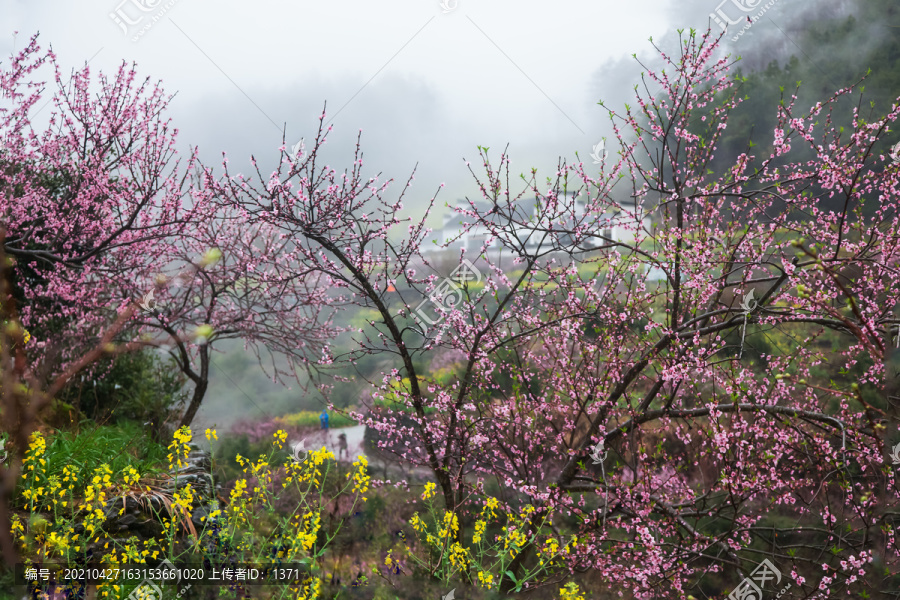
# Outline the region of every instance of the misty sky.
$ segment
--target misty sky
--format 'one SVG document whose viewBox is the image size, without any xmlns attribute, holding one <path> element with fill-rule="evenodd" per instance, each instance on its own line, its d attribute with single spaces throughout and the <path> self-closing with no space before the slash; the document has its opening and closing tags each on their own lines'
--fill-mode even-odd
<svg viewBox="0 0 900 600">
<path fill-rule="evenodd" d="M 560 155 L 573 162 L 576 150 L 586 163 L 593 144 L 612 133 L 599 99 L 618 109 L 631 98 L 642 69 L 630 55 L 652 62 L 655 54 L 648 37 L 675 52 L 676 27 L 704 28 L 722 0 L 633 0 L 629 2 L 505 0 L 485 2 L 446 0 L 449 12 L 443 12 L 440 0 L 398 0 L 388 3 L 332 0 L 315 2 L 160 0 L 83 0 L 76 3 L 41 0 L 0 0 L 0 58 L 23 46 L 36 31 L 43 46 L 51 45 L 67 71 L 90 60 L 91 69 L 111 72 L 123 61 L 138 63 L 140 75 L 162 80 L 167 93 L 177 93 L 169 114 L 180 131 L 180 146 L 199 145 L 204 162 L 218 164 L 222 150 L 228 153 L 231 169 L 249 171 L 247 158 L 253 153 L 268 167 L 272 166 L 286 126 L 288 144 L 313 137 L 323 103 L 334 127 L 325 156 L 330 165 L 341 168 L 350 163 L 356 134 L 361 128 L 368 176 L 379 172 L 401 182 L 419 165 L 407 206 L 421 206 L 445 182 L 437 201 L 440 207 L 476 190 L 462 158 L 477 164 L 477 145 L 488 146 L 495 158 L 508 143 L 515 172 L 553 173 Z M 789 46 L 790 30 L 815 1 L 779 0 L 731 50 L 751 61 L 758 46 L 771 51 L 772 41 Z M 112 16 L 138 23 L 118 26 Z M 756 5 L 760 0 L 734 0 Z"/>
</svg>

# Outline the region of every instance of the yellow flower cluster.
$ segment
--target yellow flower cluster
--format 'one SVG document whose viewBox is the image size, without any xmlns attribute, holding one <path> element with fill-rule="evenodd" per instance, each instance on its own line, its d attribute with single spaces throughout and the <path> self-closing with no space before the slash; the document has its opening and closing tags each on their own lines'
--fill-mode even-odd
<svg viewBox="0 0 900 600">
<path fill-rule="evenodd" d="M 128 466 L 125 470 L 123 474 L 123 480 L 126 485 L 131 486 L 137 485 L 140 478 L 140 474 L 133 466 Z"/>
<path fill-rule="evenodd" d="M 458 531 L 459 527 L 457 515 L 449 511 L 445 511 L 443 521 L 443 525 L 438 532 L 438 537 L 442 540 L 455 535 Z"/>
<path fill-rule="evenodd" d="M 268 462 L 268 458 L 264 455 L 260 455 L 255 463 L 249 464 L 252 473 L 256 478 L 257 482 L 253 489 L 254 497 L 252 501 L 265 504 L 266 500 L 268 487 L 271 481 L 272 475 Z M 243 472 L 247 472 L 246 466 Z"/>
<path fill-rule="evenodd" d="M 419 518 L 418 513 L 415 513 L 409 522 L 412 527 L 418 532 L 422 532 L 425 528 L 425 523 Z"/>
<path fill-rule="evenodd" d="M 366 457 L 359 455 L 357 460 L 352 465 L 357 469 L 352 473 L 347 474 L 348 479 L 352 474 L 353 482 L 352 493 L 364 494 L 369 488 L 370 478 L 367 472 L 368 464 Z M 363 501 L 367 501 L 365 497 L 362 497 Z"/>
<path fill-rule="evenodd" d="M 319 597 L 321 586 L 321 580 L 315 577 L 312 581 L 303 585 L 303 591 L 297 598 L 297 600 L 314 600 Z"/>
<path fill-rule="evenodd" d="M 482 517 L 489 509 L 491 518 L 496 518 L 496 514 L 495 509 L 497 509 L 499 505 L 499 499 L 492 497 L 488 497 L 485 502 L 485 506 L 482 511 Z"/>
<path fill-rule="evenodd" d="M 26 457 L 23 461 L 23 469 L 25 472 L 22 476 L 23 479 L 27 479 L 27 477 L 35 468 L 38 464 L 42 468 L 46 466 L 46 460 L 43 458 L 46 451 L 46 442 L 42 434 L 36 431 L 31 436 L 29 447 L 26 453 Z"/>
<path fill-rule="evenodd" d="M 28 501 L 29 499 L 30 504 L 34 505 L 36 501 L 40 499 L 44 492 L 44 486 L 40 486 L 35 488 L 23 490 L 22 494 Z"/>
<path fill-rule="evenodd" d="M 554 538 L 550 538 L 545 542 L 544 546 L 539 549 L 539 553 L 541 554 L 556 555 L 559 551 L 559 542 Z"/>
<path fill-rule="evenodd" d="M 215 510 L 209 514 L 209 519 L 215 519 L 220 516 L 223 512 L 219 509 Z M 203 516 L 202 518 L 201 516 L 201 521 L 205 521 L 207 520 L 207 516 Z"/>
<path fill-rule="evenodd" d="M 435 491 L 436 485 L 432 482 L 426 482 L 424 491 L 422 495 L 422 500 L 427 500 L 435 495 Z"/>
<path fill-rule="evenodd" d="M 309 512 L 303 515 L 302 526 L 297 528 L 297 539 L 302 545 L 305 551 L 309 552 L 314 544 L 321 524 L 321 514 L 317 511 L 315 512 Z"/>
<path fill-rule="evenodd" d="M 280 429 L 273 434 L 274 440 L 273 444 L 276 449 L 282 448 L 288 436 L 288 434 L 284 431 Z"/>
<path fill-rule="evenodd" d="M 473 543 L 476 544 L 480 543 L 482 541 L 486 528 L 486 522 L 482 520 L 477 520 L 475 523 L 474 528 Z"/>
<path fill-rule="evenodd" d="M 480 513 L 480 519 L 476 521 L 474 528 L 473 543 L 477 544 L 483 541 L 483 537 L 486 529 L 486 520 L 489 518 L 496 518 L 496 514 L 495 510 L 499 507 L 499 499 L 492 497 L 488 497 L 485 502 L 485 504 Z"/>
<path fill-rule="evenodd" d="M 70 542 L 68 536 L 51 530 L 47 540 L 52 549 L 59 553 L 62 557 L 70 546 Z"/>
<path fill-rule="evenodd" d="M 236 500 L 241 498 L 246 491 L 247 483 L 246 479 L 236 480 L 234 487 L 231 492 L 231 501 L 233 502 Z"/>
<path fill-rule="evenodd" d="M 560 589 L 560 600 L 585 600 L 585 598 L 576 582 L 570 582 Z"/>
<path fill-rule="evenodd" d="M 174 432 L 174 438 L 168 447 L 170 451 L 168 455 L 169 465 L 170 469 L 176 465 L 180 468 L 184 466 L 182 459 L 186 459 L 190 451 L 190 443 L 192 439 L 192 431 L 187 426 L 183 426 Z"/>
<path fill-rule="evenodd" d="M 504 541 L 504 550 L 509 550 L 513 556 L 517 554 L 519 549 L 524 546 L 527 540 L 525 534 L 518 530 L 519 529 L 511 528 L 508 534 Z"/>
<path fill-rule="evenodd" d="M 240 479 L 236 481 L 234 486 L 230 493 L 230 500 L 227 509 L 235 528 L 249 521 L 249 517 L 246 514 L 248 500 L 244 497 L 247 491 L 247 479 Z"/>
<path fill-rule="evenodd" d="M 74 533 L 74 528 L 57 511 L 70 505 L 77 479 L 74 468 L 68 465 L 63 467 L 62 480 L 56 475 L 47 476 L 48 463 L 45 457 L 47 443 L 42 434 L 37 431 L 31 435 L 24 463 L 25 468 L 22 476 L 28 486 L 21 490 L 21 496 L 28 501 L 28 510 L 31 514 L 26 526 L 19 518 L 14 516 L 11 521 L 11 533 L 20 543 L 23 556 L 31 556 L 43 553 L 45 558 L 55 554 L 65 558 L 70 548 L 80 552 L 81 548 Z M 110 472 L 107 465 L 102 465 L 95 473 L 95 485 L 89 487 L 87 498 L 96 499 L 100 487 L 111 484 L 108 476 Z M 99 518 L 96 509 L 82 520 L 87 528 L 106 517 L 101 509 Z M 42 513 L 51 510 L 56 516 L 52 523 L 43 517 Z"/>
<path fill-rule="evenodd" d="M 112 471 L 108 464 L 102 464 L 94 470 L 94 475 L 90 485 L 85 489 L 83 501 L 78 510 L 89 511 L 84 520 L 85 531 L 88 539 L 94 535 L 106 519 L 104 509 L 107 499 L 106 492 L 112 485 L 111 477 Z"/>
<path fill-rule="evenodd" d="M 483 588 L 490 589 L 493 587 L 494 576 L 491 573 L 483 571 L 479 571 L 478 574 L 479 583 Z"/>
<path fill-rule="evenodd" d="M 184 511 L 190 511 L 194 500 L 193 492 L 190 485 L 185 486 L 176 490 L 173 496 L 173 509 L 180 509 Z"/>
<path fill-rule="evenodd" d="M 13 536 L 18 536 L 20 540 L 24 541 L 25 539 L 24 532 L 25 534 L 25 529 L 23 524 L 21 520 L 17 514 L 13 514 L 11 520 L 11 532 Z"/>
<path fill-rule="evenodd" d="M 468 569 L 468 551 L 462 546 L 458 542 L 454 542 L 451 546 L 448 557 L 452 565 L 462 570 Z"/>
<path fill-rule="evenodd" d="M 304 475 L 304 470 L 303 466 L 305 463 L 297 462 L 291 459 L 288 459 L 285 464 L 286 476 L 282 485 L 283 489 L 295 481 L 300 483 L 309 478 Z"/>
<path fill-rule="evenodd" d="M 312 485 L 318 487 L 321 483 L 322 474 L 319 467 L 324 464 L 326 460 L 334 460 L 335 458 L 334 454 L 323 446 L 320 450 L 317 450 L 310 453 L 309 458 L 310 459 L 305 462 L 311 465 L 311 469 L 310 469 Z"/>
<path fill-rule="evenodd" d="M 17 543 L 21 542 L 23 561 L 60 556 L 64 562 L 83 552 L 87 545 L 99 543 L 98 559 L 105 565 L 138 564 L 165 557 L 176 534 L 173 529 L 179 519 L 183 521 L 198 499 L 191 486 L 176 488 L 169 506 L 171 519 L 161 538 L 142 541 L 111 539 L 104 546 L 102 529 L 109 513 L 107 497 L 141 488 L 141 473 L 133 466 L 127 465 L 115 475 L 108 464 L 102 464 L 85 478 L 79 465 L 64 465 L 57 475 L 49 475 L 47 465 L 52 462 L 46 455 L 48 443 L 40 433 L 34 433 L 26 453 L 21 497 L 30 503 L 31 517 L 11 516 L 11 531 Z M 303 503 L 292 516 L 281 519 L 273 532 L 271 520 L 260 519 L 260 511 L 271 511 L 272 493 L 268 486 L 275 474 L 271 461 L 273 454 L 252 462 L 241 456 L 236 457 L 247 475 L 235 482 L 228 507 L 210 513 L 210 519 L 226 513 L 230 518 L 221 522 L 216 534 L 218 538 L 232 544 L 237 553 L 254 552 L 259 533 L 267 540 L 273 535 L 284 541 L 281 551 L 289 561 L 296 555 L 309 555 L 328 543 L 328 536 L 321 537 L 323 493 L 321 483 L 335 455 L 324 447 L 310 453 L 303 463 L 288 461 L 288 475 L 309 483 L 309 489 L 301 490 Z M 349 472 L 340 494 L 351 492 L 350 499 L 354 500 L 369 490 L 368 461 L 360 456 Z M 178 430 L 168 448 L 169 467 L 183 466 L 191 448 L 192 432 L 186 427 Z M 311 579 L 296 587 L 293 597 L 308 600 L 319 599 L 322 593 L 322 580 Z M 97 586 L 97 598 L 120 599 L 130 591 L 113 580 Z M 468 555 L 463 547 L 453 547 L 448 555 L 454 564 L 465 564 Z M 452 515 L 445 525 L 448 532 L 458 530 L 458 523 Z M 274 438 L 277 445 L 286 443 L 286 434 L 280 430 Z M 83 533 L 75 534 L 75 514 L 85 528 Z M 218 439 L 215 430 L 207 429 L 205 435 L 209 441 Z M 68 507 L 69 515 L 57 510 L 59 506 Z M 396 566 L 397 557 L 391 555 L 389 564 Z M 46 518 L 47 506 L 53 510 L 53 516 Z M 251 491 L 251 475 L 257 483 Z"/>
<path fill-rule="evenodd" d="M 105 491 L 112 486 L 111 476 L 112 471 L 108 464 L 104 463 L 95 469 L 91 484 L 85 490 L 83 503 L 78 508 L 84 510 L 90 509 L 91 503 L 96 501 L 99 505 L 105 503 L 106 499 L 106 495 Z"/>
</svg>

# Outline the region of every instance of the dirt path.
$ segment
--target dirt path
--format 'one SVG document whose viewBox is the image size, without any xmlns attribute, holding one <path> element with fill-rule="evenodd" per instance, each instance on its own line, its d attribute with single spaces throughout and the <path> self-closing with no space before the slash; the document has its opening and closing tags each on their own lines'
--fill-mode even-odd
<svg viewBox="0 0 900 600">
<path fill-rule="evenodd" d="M 348 460 L 352 463 L 358 455 L 362 455 L 371 461 L 371 458 L 366 455 L 363 449 L 363 441 L 365 430 L 365 425 L 357 425 L 355 426 L 340 428 L 333 428 L 326 431 L 319 430 L 305 438 L 307 448 L 320 448 L 323 443 L 329 451 L 330 450 L 341 460 Z M 347 454 L 339 458 L 338 436 L 342 433 L 346 434 L 348 443 Z"/>
<path fill-rule="evenodd" d="M 411 469 L 403 468 L 396 464 L 385 465 L 383 461 L 366 454 L 364 450 L 364 436 L 366 427 L 361 425 L 342 428 L 332 428 L 326 432 L 319 430 L 305 438 L 307 448 L 320 448 L 323 443 L 340 461 L 353 462 L 360 455 L 365 456 L 370 464 L 376 471 L 375 477 L 383 477 L 401 479 L 432 480 L 432 475 L 429 469 L 421 467 Z M 342 433 L 347 435 L 348 453 L 339 458 L 338 437 Z"/>
</svg>

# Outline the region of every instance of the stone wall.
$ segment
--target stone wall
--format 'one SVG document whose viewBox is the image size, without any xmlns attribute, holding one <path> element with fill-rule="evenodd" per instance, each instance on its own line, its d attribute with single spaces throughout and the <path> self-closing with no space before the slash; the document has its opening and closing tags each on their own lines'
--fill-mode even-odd
<svg viewBox="0 0 900 600">
<path fill-rule="evenodd" d="M 163 524 L 159 521 L 170 516 L 163 497 L 171 498 L 176 492 L 187 486 L 191 487 L 194 499 L 193 509 L 189 519 L 199 534 L 207 523 L 204 518 L 214 511 L 220 508 L 213 479 L 211 455 L 195 444 L 191 444 L 191 449 L 182 467 L 174 467 L 157 485 L 151 485 L 151 491 L 120 496 L 108 500 L 105 507 L 106 520 L 102 528 L 110 538 L 123 543 L 131 536 L 147 539 L 160 535 L 163 531 Z M 83 525 L 79 524 L 74 528 L 79 535 L 83 530 Z"/>
</svg>

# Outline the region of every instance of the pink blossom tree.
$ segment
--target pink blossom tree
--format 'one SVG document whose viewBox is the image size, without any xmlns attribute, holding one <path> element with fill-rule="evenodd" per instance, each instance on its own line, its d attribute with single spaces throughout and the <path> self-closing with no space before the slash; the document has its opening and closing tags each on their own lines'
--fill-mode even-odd
<svg viewBox="0 0 900 600">
<path fill-rule="evenodd" d="M 5 251 L 16 263 L 14 279 L 24 325 L 38 334 L 28 347 L 33 369 L 47 377 L 57 372 L 93 343 L 101 329 L 115 318 L 116 308 L 106 290 L 110 281 L 134 277 L 150 264 L 158 264 L 165 246 L 159 242 L 184 234 L 207 208 L 185 204 L 186 181 L 196 161 L 194 151 L 183 167 L 175 150 L 177 132 L 163 115 L 170 99 L 158 84 L 138 83 L 136 69 L 121 65 L 113 78 L 102 75 L 94 82 L 87 66 L 74 72 L 66 83 L 52 52 L 42 52 L 35 38 L 0 70 L 0 216 L 7 232 Z M 38 128 L 45 84 L 34 80 L 42 68 L 53 68 L 57 92 L 48 100 L 51 108 L 45 128 Z"/>
<path fill-rule="evenodd" d="M 286 383 L 292 379 L 304 385 L 323 357 L 327 342 L 341 333 L 331 320 L 333 298 L 327 276 L 307 271 L 290 270 L 287 266 L 296 262 L 290 240 L 264 223 L 248 224 L 244 213 L 218 205 L 214 214 L 196 223 L 191 232 L 169 241 L 164 260 L 155 268 L 147 268 L 141 278 L 118 279 L 118 292 L 123 300 L 141 298 L 142 309 L 135 317 L 136 330 L 151 339 L 153 344 L 167 348 L 177 365 L 193 384 L 190 399 L 178 426 L 189 426 L 199 410 L 209 385 L 212 354 L 218 341 L 241 338 L 274 380 Z M 195 205 L 212 203 L 201 190 L 194 189 Z M 286 365 L 279 365 L 278 358 L 286 359 Z"/>
<path fill-rule="evenodd" d="M 897 165 L 889 162 L 881 139 L 900 114 L 900 103 L 880 117 L 853 111 L 850 131 L 832 125 L 832 113 L 856 88 L 845 88 L 805 111 L 795 106 L 793 95 L 778 106 L 779 126 L 770 140 L 758 140 L 723 174 L 708 169 L 731 110 L 740 102 L 727 58 L 716 58 L 717 40 L 691 31 L 663 72 L 649 71 L 635 108 L 610 114 L 621 151 L 595 175 L 582 163 L 561 163 L 552 178 L 524 177 L 521 191 L 513 192 L 506 153 L 495 166 L 482 149 L 483 176 L 472 173 L 483 197 L 460 211 L 489 235 L 473 265 L 461 252 L 456 283 L 433 273 L 421 247 L 428 233 L 423 223 L 399 217 L 411 178 L 397 200 L 386 199 L 387 183 L 363 176 L 359 142 L 351 169 L 342 173 L 317 164 L 317 152 L 329 130 L 320 129 L 312 152 L 257 180 L 232 176 L 208 181 L 210 191 L 260 223 L 279 228 L 293 244 L 291 271 L 323 273 L 355 305 L 377 311 L 378 318 L 356 333 L 356 349 L 333 360 L 351 363 L 361 355 L 377 353 L 396 361 L 377 384 L 367 423 L 381 434 L 380 447 L 433 472 L 448 512 L 478 511 L 488 485 L 497 485 L 510 512 L 529 504 L 535 510 L 502 587 L 508 592 L 532 572 L 546 539 L 578 539 L 559 576 L 588 569 L 609 586 L 631 590 L 637 598 L 685 597 L 711 578 L 722 591 L 739 588 L 765 557 L 795 598 L 887 593 L 897 578 L 900 553 L 892 524 L 900 496 L 887 442 L 896 435 L 897 407 L 888 370 L 895 343 L 900 227 Z M 452 351 L 463 359 L 450 383 L 434 381 L 421 368 L 430 356 Z M 633 213 L 616 221 L 633 239 L 612 239 L 607 233 L 624 201 Z M 814 160 L 791 162 L 792 147 L 811 147 Z M 823 209 L 821 198 L 842 198 L 840 210 Z M 418 300 L 431 298 L 426 328 Z M 502 241 L 502 254 L 487 251 L 492 241 Z M 749 352 L 765 341 L 769 350 Z"/>
<path fill-rule="evenodd" d="M 213 176 L 199 168 L 195 149 L 183 169 L 175 152 L 176 131 L 164 116 L 170 97 L 146 80 L 137 86 L 135 69 L 121 66 L 112 80 L 102 75 L 96 90 L 87 67 L 74 73 L 66 85 L 51 51 L 42 54 L 35 38 L 0 73 L 0 215 L 7 232 L 4 249 L 16 262 L 15 277 L 23 325 L 37 334 L 28 346 L 31 369 L 46 379 L 84 352 L 127 304 L 143 303 L 146 310 L 137 311 L 129 327 L 119 328 L 118 343 L 142 339 L 146 345 L 166 345 L 193 385 L 192 397 L 179 422 L 189 426 L 201 404 L 209 384 L 210 353 L 217 339 L 241 338 L 258 353 L 268 352 L 275 379 L 300 378 L 299 367 L 320 361 L 324 341 L 338 334 L 328 318 L 328 283 L 321 276 L 295 272 L 282 276 L 282 264 L 294 258 L 276 231 L 264 225 L 248 226 L 244 215 L 216 202 L 216 198 L 203 190 L 203 178 Z M 31 80 L 45 64 L 54 67 L 58 93 L 50 100 L 54 110 L 44 131 L 34 130 L 43 87 Z M 276 368 L 275 354 L 289 358 L 287 368 Z M 178 273 L 168 285 L 164 279 Z"/>
</svg>

